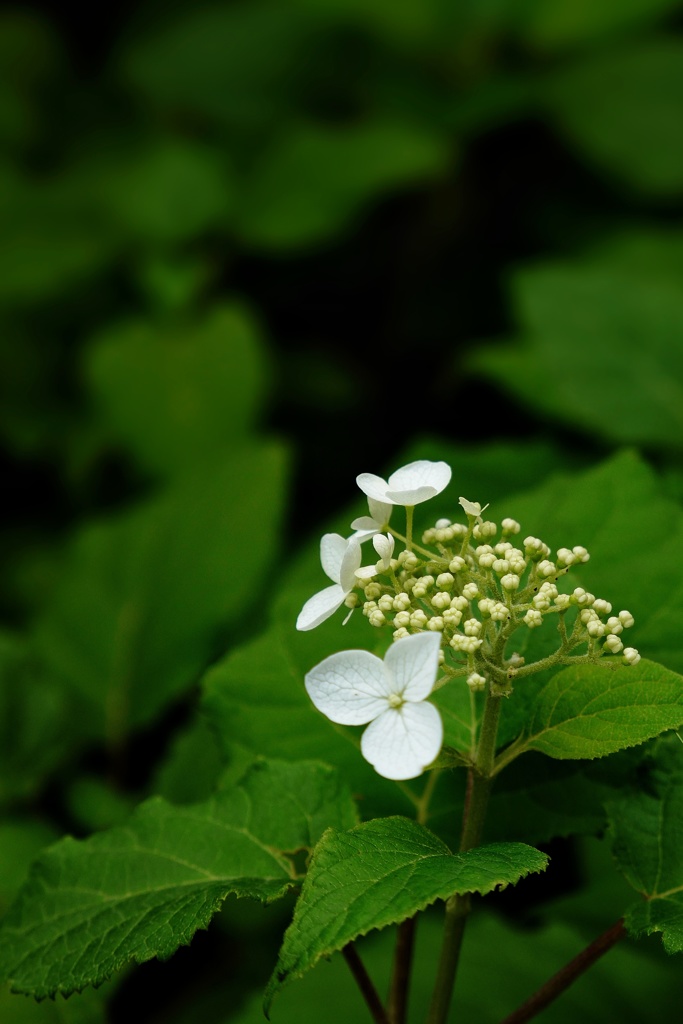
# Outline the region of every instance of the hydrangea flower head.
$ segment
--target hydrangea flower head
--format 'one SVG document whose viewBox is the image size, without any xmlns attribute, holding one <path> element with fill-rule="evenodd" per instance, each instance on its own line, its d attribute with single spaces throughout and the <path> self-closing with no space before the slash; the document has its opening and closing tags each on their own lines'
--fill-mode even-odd
<svg viewBox="0 0 683 1024">
<path fill-rule="evenodd" d="M 356 479 L 357 484 L 369 499 L 389 505 L 413 506 L 428 500 L 443 491 L 450 481 L 452 473 L 451 468 L 444 462 L 434 462 L 426 460 L 417 460 L 393 472 L 387 481 L 380 477 L 369 473 L 362 473 Z"/>
<path fill-rule="evenodd" d="M 439 666 L 440 634 L 423 632 L 398 640 L 388 650 L 383 660 L 364 650 L 342 651 L 329 656 L 307 674 L 305 680 L 306 689 L 315 706 L 333 722 L 346 725 L 368 725 L 361 738 L 361 752 L 380 775 L 391 780 L 406 780 L 418 777 L 439 753 L 443 740 L 443 725 L 438 709 L 426 701 L 435 684 Z"/>
</svg>

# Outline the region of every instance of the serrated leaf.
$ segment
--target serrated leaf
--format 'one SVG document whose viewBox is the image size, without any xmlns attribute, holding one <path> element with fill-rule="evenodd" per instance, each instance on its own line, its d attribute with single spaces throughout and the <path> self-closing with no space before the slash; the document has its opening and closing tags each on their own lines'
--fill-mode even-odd
<svg viewBox="0 0 683 1024">
<path fill-rule="evenodd" d="M 614 857 L 627 880 L 645 899 L 628 909 L 625 919 L 629 931 L 637 935 L 661 933 L 664 947 L 668 953 L 683 952 L 683 746 L 678 738 L 672 737 L 657 744 L 656 759 L 646 783 L 637 789 L 629 790 L 607 803 Z"/>
<path fill-rule="evenodd" d="M 266 354 L 257 328 L 247 311 L 236 304 L 214 307 L 204 318 L 185 322 L 130 321 L 111 328 L 93 340 L 86 353 L 85 373 L 108 428 L 145 467 L 158 475 L 171 476 L 194 469 L 198 465 L 223 456 L 243 444 L 256 419 L 266 389 L 267 365 Z"/>
<path fill-rule="evenodd" d="M 46 851 L 34 865 L 0 932 L 0 967 L 15 989 L 41 998 L 59 992 L 66 994 L 100 982 L 131 960 L 142 962 L 153 957 L 166 958 L 208 923 L 229 893 L 268 902 L 282 895 L 298 881 L 294 865 L 286 855 L 311 848 L 328 825 L 349 828 L 356 819 L 352 798 L 331 769 L 316 763 L 259 763 L 237 787 L 198 805 L 175 807 L 156 797 L 142 805 L 126 825 L 79 842 L 67 837 Z"/>
<path fill-rule="evenodd" d="M 548 862 L 547 855 L 524 844 L 505 843 L 486 846 L 455 855 L 429 830 L 407 818 L 391 817 L 366 822 L 345 833 L 332 829 L 327 831 L 316 848 L 291 924 L 285 935 L 277 966 L 266 991 L 265 1002 L 266 1014 L 275 994 L 284 983 L 302 975 L 320 960 L 372 930 L 405 920 L 437 900 L 468 892 L 488 893 L 496 887 L 514 883 L 530 873 L 544 870 Z"/>
<path fill-rule="evenodd" d="M 635 666 L 582 665 L 561 670 L 535 696 L 533 717 L 527 727 L 524 748 L 536 750 L 555 758 L 588 759 L 600 757 L 642 743 L 667 730 L 678 728 L 683 722 L 683 677 L 652 662 L 642 660 Z"/>
<path fill-rule="evenodd" d="M 278 445 L 253 445 L 224 458 L 211 472 L 185 476 L 162 494 L 115 518 L 86 527 L 77 538 L 62 579 L 38 624 L 37 639 L 48 666 L 88 701 L 92 729 L 120 739 L 127 729 L 149 721 L 165 704 L 194 682 L 211 655 L 218 630 L 245 614 L 275 549 L 284 493 L 285 453 Z"/>
</svg>

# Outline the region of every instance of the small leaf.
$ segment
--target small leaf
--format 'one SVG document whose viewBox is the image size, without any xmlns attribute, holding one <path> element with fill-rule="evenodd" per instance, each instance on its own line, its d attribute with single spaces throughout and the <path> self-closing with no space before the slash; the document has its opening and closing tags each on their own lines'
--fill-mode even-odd
<svg viewBox="0 0 683 1024">
<path fill-rule="evenodd" d="M 352 799 L 333 771 L 322 764 L 294 763 L 258 763 L 238 786 L 202 804 L 175 808 L 157 797 L 141 805 L 128 824 L 79 842 L 67 837 L 47 850 L 36 863 L 0 931 L 0 967 L 15 989 L 41 998 L 59 992 L 66 994 L 100 982 L 129 961 L 142 962 L 156 956 L 165 959 L 209 922 L 229 893 L 269 902 L 281 896 L 298 881 L 292 861 L 285 855 L 312 848 L 327 825 L 349 828 L 356 819 Z"/>
<path fill-rule="evenodd" d="M 597 758 L 642 743 L 667 730 L 678 728 L 683 722 L 683 677 L 652 662 L 642 660 L 634 666 L 585 665 L 566 668 L 560 672 L 535 696 L 533 717 L 528 727 L 525 749 L 534 749 L 558 759 Z"/>
<path fill-rule="evenodd" d="M 191 470 L 199 463 L 215 459 L 242 444 L 252 429 L 264 396 L 267 374 L 266 353 L 257 328 L 247 311 L 233 304 L 213 308 L 203 319 L 169 325 L 165 322 L 133 321 L 114 326 L 95 339 L 87 350 L 86 374 L 108 428 L 147 469 L 167 477 Z"/>
<path fill-rule="evenodd" d="M 635 41 L 609 52 L 598 49 L 589 51 L 583 59 L 558 72 L 554 80 L 544 82 L 543 100 L 571 139 L 596 166 L 637 189 L 657 195 L 677 195 L 683 184 L 683 140 L 679 128 L 683 115 L 683 49 L 680 38 L 672 36 Z"/>
<path fill-rule="evenodd" d="M 348 128 L 325 128 L 321 126 L 302 128 L 286 137 L 254 168 L 245 187 L 244 199 L 237 214 L 240 234 L 249 244 L 272 250 L 315 244 L 338 232 L 370 202 L 390 190 L 421 183 L 440 174 L 448 160 L 447 148 L 439 137 L 399 124 L 377 123 Z"/>
<path fill-rule="evenodd" d="M 672 737 L 657 744 L 654 763 L 646 785 L 630 790 L 607 803 L 614 855 L 627 880 L 645 899 L 628 909 L 625 919 L 629 931 L 636 935 L 661 933 L 664 947 L 668 953 L 683 952 L 683 746 L 677 737 Z"/>
<path fill-rule="evenodd" d="M 277 966 L 266 991 L 265 1008 L 267 1013 L 275 993 L 288 981 L 301 976 L 319 961 L 370 930 L 405 920 L 439 899 L 446 899 L 456 893 L 477 892 L 485 894 L 497 887 L 516 882 L 530 873 L 544 870 L 548 862 L 546 855 L 524 844 L 504 843 L 475 848 L 465 853 L 454 854 L 429 830 L 406 818 L 392 817 L 369 821 L 347 832 L 328 829 L 316 848 L 291 924 L 285 935 Z"/>
</svg>

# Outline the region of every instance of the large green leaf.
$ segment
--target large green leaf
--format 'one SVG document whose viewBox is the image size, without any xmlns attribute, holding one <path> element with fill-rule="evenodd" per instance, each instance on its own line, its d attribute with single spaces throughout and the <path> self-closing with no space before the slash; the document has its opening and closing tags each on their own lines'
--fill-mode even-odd
<svg viewBox="0 0 683 1024">
<path fill-rule="evenodd" d="M 661 933 L 664 947 L 668 953 L 683 952 L 683 747 L 679 737 L 673 737 L 657 745 L 656 760 L 645 785 L 625 792 L 607 804 L 614 855 L 627 880 L 642 895 L 643 900 L 630 908 L 626 916 L 627 927 L 636 935 Z"/>
<path fill-rule="evenodd" d="M 240 785 L 203 803 L 176 808 L 157 797 L 141 805 L 128 824 L 79 842 L 67 837 L 49 849 L 34 865 L 0 932 L 0 966 L 15 990 L 41 997 L 59 992 L 66 994 L 100 982 L 129 961 L 143 962 L 153 957 L 166 958 L 208 923 L 229 892 L 268 902 L 284 894 L 299 879 L 291 855 L 312 848 L 328 825 L 349 829 L 356 820 L 352 798 L 331 769 L 316 763 L 258 763 Z"/>
<path fill-rule="evenodd" d="M 410 917 L 438 899 L 446 899 L 455 893 L 478 892 L 484 894 L 546 868 L 548 859 L 546 855 L 526 845 L 505 843 L 480 847 L 455 855 L 429 830 L 409 819 L 394 817 L 366 822 L 347 832 L 330 829 L 317 846 L 290 926 L 285 935 L 277 966 L 266 991 L 265 1006 L 267 1012 L 274 995 L 284 983 L 302 975 L 323 957 L 339 950 L 359 936 Z"/>
<path fill-rule="evenodd" d="M 421 183 L 435 177 L 445 169 L 448 159 L 447 148 L 439 137 L 399 124 L 379 122 L 344 128 L 316 126 L 299 128 L 268 152 L 251 172 L 238 213 L 238 228 L 242 237 L 252 245 L 275 250 L 318 243 L 340 230 L 372 200 L 392 190 Z"/>
<path fill-rule="evenodd" d="M 86 372 L 95 398 L 99 401 L 106 424 L 146 468 L 165 476 L 189 471 L 202 462 L 212 460 L 243 443 L 258 414 L 266 385 L 266 354 L 255 323 L 247 311 L 234 304 L 215 307 L 202 320 L 178 323 L 134 321 L 114 326 L 95 339 L 86 352 Z"/>
<path fill-rule="evenodd" d="M 655 444 L 672 449 L 683 445 L 683 292 L 677 288 L 627 269 L 615 258 L 613 267 L 607 263 L 540 267 L 520 272 L 514 277 L 513 290 L 523 337 L 520 342 L 484 347 L 469 360 L 472 367 L 544 414 L 618 442 Z"/>
<path fill-rule="evenodd" d="M 635 666 L 586 665 L 567 668 L 559 672 L 536 694 L 532 718 L 526 728 L 524 749 L 534 749 L 558 759 L 590 759 L 603 756 L 636 745 L 683 724 L 683 677 L 652 662 L 642 660 Z"/>
<path fill-rule="evenodd" d="M 87 527 L 77 539 L 61 582 L 38 626 L 37 640 L 50 667 L 88 701 L 93 727 L 117 742 L 128 728 L 149 721 L 165 704 L 194 682 L 214 650 L 218 631 L 248 613 L 276 549 L 284 487 L 285 457 L 279 445 L 246 445 L 239 454 L 228 455 L 210 472 L 186 476 L 162 495 L 108 521 Z"/>
<path fill-rule="evenodd" d="M 640 190 L 657 195 L 678 195 L 683 184 L 683 140 L 679 128 L 683 115 L 683 47 L 679 38 L 673 35 L 633 42 L 608 52 L 597 50 L 559 72 L 553 80 L 544 82 L 543 100 L 562 128 L 590 162 L 606 172 Z"/>
</svg>

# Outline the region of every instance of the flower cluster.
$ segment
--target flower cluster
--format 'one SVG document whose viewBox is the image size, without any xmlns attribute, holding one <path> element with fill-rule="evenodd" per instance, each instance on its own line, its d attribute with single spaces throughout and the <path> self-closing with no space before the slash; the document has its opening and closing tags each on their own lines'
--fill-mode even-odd
<svg viewBox="0 0 683 1024">
<path fill-rule="evenodd" d="M 545 668 L 619 654 L 628 666 L 641 660 L 636 648 L 624 647 L 623 634 L 635 621 L 628 610 L 613 611 L 611 603 L 577 586 L 562 592 L 563 577 L 591 557 L 582 545 L 552 549 L 535 535 L 518 540 L 522 528 L 516 520 L 505 517 L 500 524 L 482 518 L 487 507 L 460 497 L 465 523 L 441 519 L 423 533 L 419 545 L 412 540 L 412 508 L 445 490 L 452 472 L 446 463 L 420 460 L 395 471 L 387 481 L 365 472 L 356 481 L 368 498 L 369 515 L 354 520 L 350 537 L 327 533 L 321 541 L 321 564 L 333 584 L 307 600 L 296 622 L 300 631 L 314 628 L 346 604 L 350 612 L 359 604 L 372 627 L 391 629 L 394 642 L 383 662 L 364 651 L 347 651 L 332 655 L 309 673 L 305 684 L 315 705 L 332 720 L 343 724 L 371 724 L 363 735 L 361 750 L 379 773 L 395 780 L 416 777 L 434 760 L 441 746 L 443 729 L 437 708 L 423 701 L 437 688 L 461 676 L 472 691 L 488 689 L 493 696 L 508 696 L 512 691 L 512 681 Z M 548 618 L 555 621 L 560 642 L 555 650 L 527 664 L 523 655 L 510 650 L 513 634 L 538 630 Z M 391 529 L 390 518 L 394 505 L 406 506 L 407 524 L 405 537 Z M 361 566 L 363 543 L 371 539 L 377 561 Z M 395 540 L 405 543 L 402 551 L 395 553 Z"/>
</svg>

